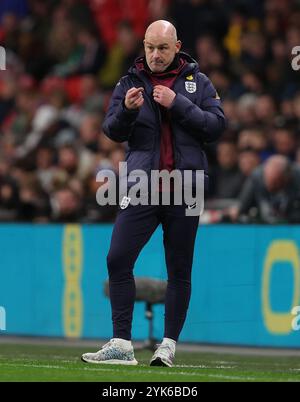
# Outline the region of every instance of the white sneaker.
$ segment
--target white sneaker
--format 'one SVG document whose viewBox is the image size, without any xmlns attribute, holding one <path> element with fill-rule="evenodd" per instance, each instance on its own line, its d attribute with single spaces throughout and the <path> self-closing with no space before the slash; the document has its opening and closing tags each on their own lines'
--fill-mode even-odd
<svg viewBox="0 0 300 402">
<path fill-rule="evenodd" d="M 98 351 L 95 353 L 86 353 L 81 356 L 81 360 L 84 362 L 98 364 L 108 364 L 131 365 L 137 365 L 138 363 L 134 356 L 134 353 L 132 345 L 124 346 L 124 341 L 116 338 L 113 338 L 107 343 Z"/>
<path fill-rule="evenodd" d="M 150 361 L 150 366 L 165 366 L 172 367 L 175 358 L 175 354 L 174 351 L 170 345 L 166 344 L 160 344 L 154 354 L 151 360 Z"/>
</svg>

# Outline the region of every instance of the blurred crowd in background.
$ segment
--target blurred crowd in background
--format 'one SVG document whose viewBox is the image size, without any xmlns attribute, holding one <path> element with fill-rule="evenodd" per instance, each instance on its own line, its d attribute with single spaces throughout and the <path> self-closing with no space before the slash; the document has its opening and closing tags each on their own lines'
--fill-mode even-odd
<svg viewBox="0 0 300 402">
<path fill-rule="evenodd" d="M 211 185 L 206 202 L 206 212 L 202 218 L 206 222 L 300 222 L 300 93 L 300 71 L 292 70 L 292 49 L 300 44 L 300 1 L 278 0 L 76 0 L 0 0 L 0 45 L 6 49 L 6 71 L 0 71 L 0 221 L 57 222 L 114 222 L 117 206 L 97 206 L 96 193 L 100 184 L 95 181 L 96 174 L 103 168 L 118 171 L 118 164 L 125 156 L 124 145 L 111 142 L 102 132 L 101 124 L 114 86 L 136 58 L 143 53 L 143 35 L 148 24 L 157 19 L 167 19 L 173 22 L 183 43 L 183 49 L 196 59 L 202 72 L 209 76 L 221 97 L 229 126 L 219 143 L 207 146 L 206 150 L 210 164 Z"/>
</svg>

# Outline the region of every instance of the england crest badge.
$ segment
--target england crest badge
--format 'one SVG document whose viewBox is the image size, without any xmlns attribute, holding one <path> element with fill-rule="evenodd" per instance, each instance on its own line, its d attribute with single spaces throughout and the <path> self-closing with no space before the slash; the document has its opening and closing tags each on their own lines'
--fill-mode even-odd
<svg viewBox="0 0 300 402">
<path fill-rule="evenodd" d="M 186 80 L 185 85 L 186 91 L 189 93 L 195 93 L 197 89 L 197 86 L 195 82 L 187 81 Z"/>
<path fill-rule="evenodd" d="M 126 209 L 130 203 L 131 198 L 129 197 L 124 196 L 121 202 L 120 207 L 122 209 Z"/>
</svg>

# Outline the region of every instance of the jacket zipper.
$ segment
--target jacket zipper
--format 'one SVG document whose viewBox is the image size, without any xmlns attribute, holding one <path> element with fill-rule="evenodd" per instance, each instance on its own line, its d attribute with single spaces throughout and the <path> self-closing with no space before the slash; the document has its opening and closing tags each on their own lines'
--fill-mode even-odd
<svg viewBox="0 0 300 402">
<path fill-rule="evenodd" d="M 151 162 L 151 169 L 155 168 L 154 164 L 156 153 L 156 149 L 158 149 L 158 166 L 157 168 L 159 169 L 160 154 L 160 150 L 161 130 L 161 114 L 159 108 L 159 107 L 147 93 L 145 89 L 145 96 L 148 96 L 150 102 L 153 108 L 156 118 L 158 129 L 159 130 L 158 135 L 155 136 L 153 148 L 153 154 Z M 152 85 L 147 82 L 149 81 L 145 81 L 141 79 L 140 79 L 142 84 L 145 88 L 148 87 L 152 94 Z"/>
<path fill-rule="evenodd" d="M 176 137 L 177 136 L 173 135 L 173 150 L 175 166 L 175 169 L 177 169 L 179 165 L 179 154 L 180 154 L 177 150 Z M 182 71 L 181 73 L 176 79 L 174 83 L 173 89 L 175 93 L 175 89 L 176 83 L 178 80 L 178 79 L 185 75 L 186 76 L 193 74 L 198 74 L 193 70 L 189 70 L 187 71 Z M 174 132 L 172 128 L 172 134 Z M 172 125 L 170 126 L 172 127 Z M 177 95 L 177 92 L 176 93 Z"/>
<path fill-rule="evenodd" d="M 157 169 L 159 169 L 160 159 L 160 146 L 161 138 L 162 132 L 161 134 L 162 125 L 162 121 L 160 109 L 158 105 L 153 102 L 153 106 L 154 106 L 158 124 L 158 134 L 156 137 L 155 143 L 154 145 L 154 149 L 152 161 L 152 166 L 155 167 L 153 161 L 154 159 L 155 161 L 156 149 L 158 149 L 158 156 L 157 161 L 158 159 L 158 165 Z"/>
</svg>

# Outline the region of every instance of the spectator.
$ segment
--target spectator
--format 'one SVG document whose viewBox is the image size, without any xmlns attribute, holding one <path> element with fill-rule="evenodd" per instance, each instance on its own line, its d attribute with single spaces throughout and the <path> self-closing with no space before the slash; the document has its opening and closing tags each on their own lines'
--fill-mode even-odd
<svg viewBox="0 0 300 402">
<path fill-rule="evenodd" d="M 258 166 L 260 165 L 261 161 L 260 157 L 258 152 L 253 149 L 249 148 L 247 150 L 247 148 L 239 152 L 238 161 L 239 170 L 245 178 L 249 177 Z"/>
<path fill-rule="evenodd" d="M 236 198 L 239 193 L 244 179 L 242 174 L 239 169 L 238 164 L 238 154 L 236 145 L 232 142 L 226 142 L 224 141 L 218 144 L 217 155 L 218 167 L 215 169 L 212 180 L 213 182 L 213 191 L 212 195 L 214 198 L 225 199 L 229 199 Z"/>
<path fill-rule="evenodd" d="M 10 115 L 15 105 L 15 99 L 17 88 L 17 86 L 14 80 L 10 77 L 8 77 L 4 82 L 3 80 L 0 96 L 0 126 L 7 116 Z"/>
<path fill-rule="evenodd" d="M 106 54 L 106 49 L 104 45 L 100 42 L 95 33 L 89 28 L 82 28 L 77 32 L 78 38 L 78 44 L 82 46 L 83 50 L 82 58 L 77 70 L 74 71 L 74 73 L 79 74 L 97 74 L 105 62 Z"/>
<path fill-rule="evenodd" d="M 119 79 L 119 77 L 127 74 L 129 68 L 133 63 L 135 59 L 139 54 L 140 51 L 139 44 L 135 35 L 132 27 L 130 23 L 125 21 L 119 25 L 118 30 L 118 40 L 115 44 L 111 49 L 108 55 L 106 64 L 105 65 L 100 73 L 100 79 L 104 87 L 109 89 L 114 87 Z"/>
<path fill-rule="evenodd" d="M 283 155 L 287 157 L 291 160 L 295 160 L 295 152 L 297 145 L 296 137 L 294 131 L 286 127 L 286 128 L 282 127 L 284 128 L 278 128 L 273 131 L 273 137 L 272 135 L 274 150 L 276 154 L 278 154 Z"/>
<path fill-rule="evenodd" d="M 254 150 L 258 152 L 260 157 L 262 161 L 269 157 L 272 154 L 266 134 L 260 129 L 253 128 L 251 129 L 246 129 L 242 130 L 239 134 L 238 141 L 238 149 L 241 151 L 249 148 Z"/>
<path fill-rule="evenodd" d="M 80 107 L 85 111 L 89 113 L 95 113 L 102 114 L 104 107 L 104 98 L 103 93 L 100 89 L 95 76 L 87 74 L 82 76 L 80 83 Z"/>
<path fill-rule="evenodd" d="M 28 174 L 25 181 L 24 179 L 20 184 L 20 188 L 19 192 L 20 204 L 18 214 L 18 220 L 23 221 L 36 221 L 43 220 L 44 222 L 49 220 L 50 208 L 49 203 L 49 199 L 48 194 L 43 191 L 35 175 Z"/>
<path fill-rule="evenodd" d="M 92 173 L 87 179 L 85 183 L 86 187 L 85 186 L 86 202 L 86 213 L 84 219 L 85 222 L 110 222 L 114 221 L 118 210 L 118 205 L 106 205 L 102 206 L 97 203 L 96 195 L 98 190 L 103 184 L 96 181 L 95 177 Z"/>
<path fill-rule="evenodd" d="M 44 146 L 46 147 L 41 147 L 37 150 L 36 155 L 36 167 L 35 165 L 37 179 L 39 180 L 40 185 L 44 191 L 50 194 L 53 189 L 53 184 L 56 167 L 55 169 L 55 153 L 53 148 Z"/>
<path fill-rule="evenodd" d="M 53 69 L 53 74 L 60 77 L 67 77 L 71 75 L 76 73 L 80 68 L 81 62 L 84 52 L 83 48 L 76 39 L 76 26 L 70 21 L 64 21 L 64 24 L 55 24 L 52 29 L 50 33 L 49 48 L 49 53 L 51 57 L 55 62 Z"/>
<path fill-rule="evenodd" d="M 0 177 L 0 221 L 14 221 L 18 218 L 19 210 L 19 191 L 18 186 L 16 182 L 13 178 L 9 177 Z"/>
<path fill-rule="evenodd" d="M 83 146 L 90 151 L 96 154 L 99 150 L 99 134 L 101 131 L 101 121 L 97 115 L 87 114 L 83 119 L 80 126 L 80 139 Z"/>
<path fill-rule="evenodd" d="M 94 161 L 93 155 L 87 150 L 81 150 L 81 152 L 72 145 L 63 145 L 58 151 L 58 160 L 57 169 L 53 176 L 53 186 L 58 189 L 68 185 L 72 179 L 76 179 L 80 181 L 84 181 L 88 176 L 92 170 Z"/>
<path fill-rule="evenodd" d="M 75 191 L 70 188 L 66 186 L 57 191 L 53 193 L 51 200 L 52 214 L 52 220 L 58 223 L 76 222 L 81 220 L 83 216 L 83 208 L 81 200 L 79 196 Z"/>
<path fill-rule="evenodd" d="M 255 105 L 255 112 L 257 120 L 261 126 L 267 128 L 273 122 L 277 112 L 276 107 L 274 100 L 270 95 L 265 94 L 257 97 Z"/>
<path fill-rule="evenodd" d="M 300 223 L 300 171 L 299 166 L 290 163 L 288 159 L 283 156 L 276 155 L 269 158 L 264 165 L 256 169 L 246 182 L 240 196 L 240 205 L 235 209 L 231 210 L 231 216 L 234 220 L 245 215 L 247 221 L 255 220 L 264 223 L 272 224 L 279 223 Z"/>
</svg>

